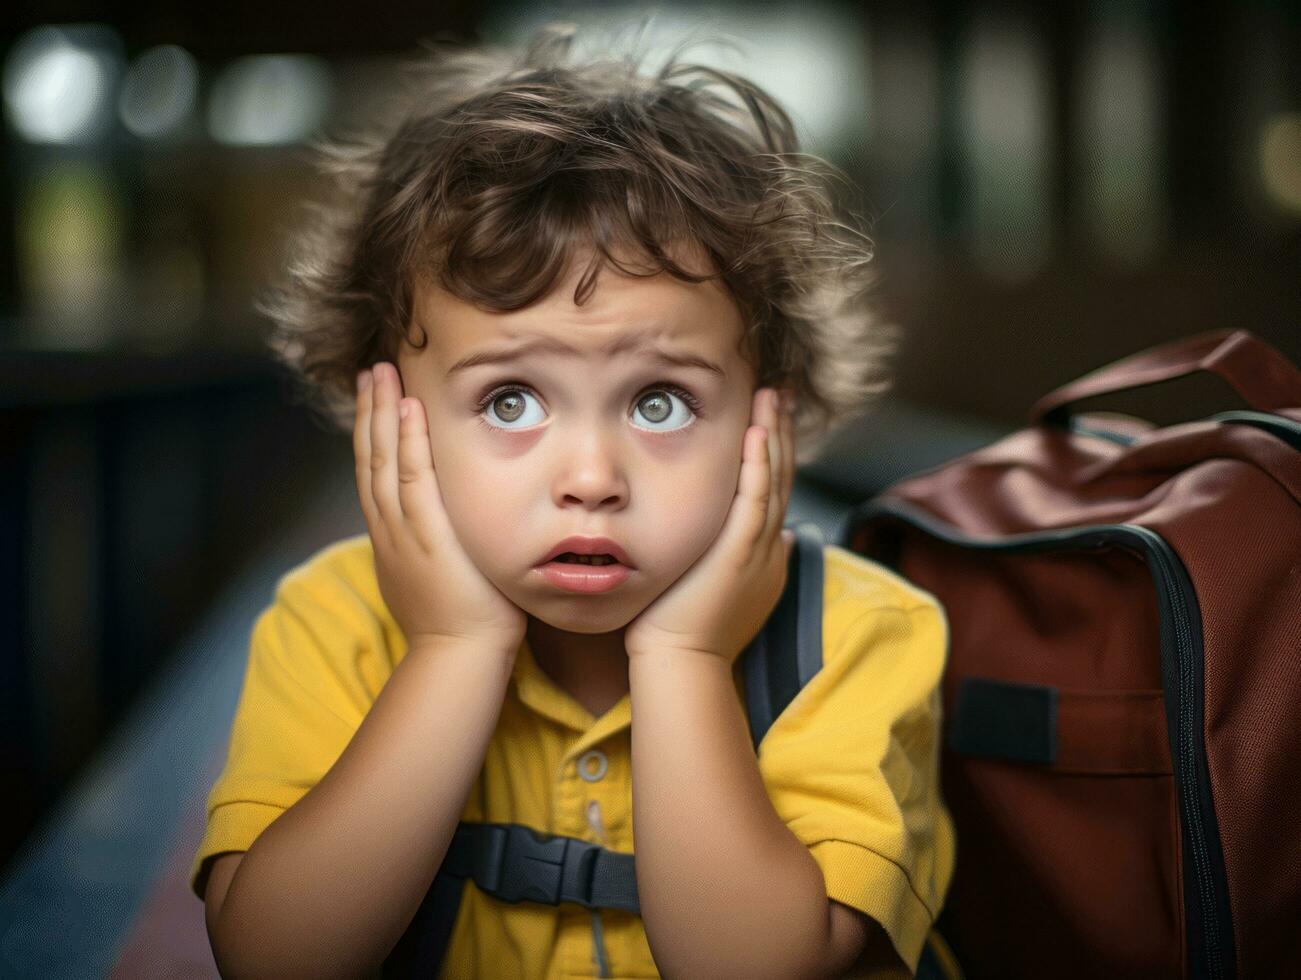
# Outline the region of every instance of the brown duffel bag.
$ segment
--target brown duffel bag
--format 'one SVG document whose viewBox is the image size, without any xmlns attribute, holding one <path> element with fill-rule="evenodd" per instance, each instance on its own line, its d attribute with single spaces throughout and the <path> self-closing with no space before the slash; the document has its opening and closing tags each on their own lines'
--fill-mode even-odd
<svg viewBox="0 0 1301 980">
<path fill-rule="evenodd" d="M 1027 429 L 902 480 L 850 512 L 840 544 L 892 568 L 937 596 L 949 616 L 950 656 L 944 679 L 943 791 L 957 830 L 957 865 L 939 928 L 970 977 L 1301 977 L 1301 373 L 1280 353 L 1245 330 L 1211 332 L 1147 350 L 1101 368 L 1043 397 L 1032 408 Z M 1074 414 L 1072 402 L 1207 370 L 1227 380 L 1251 408 L 1164 427 L 1116 413 Z"/>
</svg>

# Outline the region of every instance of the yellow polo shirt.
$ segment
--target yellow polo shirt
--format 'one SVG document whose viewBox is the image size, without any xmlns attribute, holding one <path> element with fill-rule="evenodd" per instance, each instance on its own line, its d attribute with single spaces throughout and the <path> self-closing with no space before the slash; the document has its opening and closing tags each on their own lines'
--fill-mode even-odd
<svg viewBox="0 0 1301 980">
<path fill-rule="evenodd" d="M 949 643 L 947 621 L 938 600 L 883 566 L 832 544 L 824 547 L 824 665 L 776 720 L 760 745 L 758 765 L 774 810 L 822 868 L 829 897 L 860 910 L 883 924 L 905 964 L 914 970 L 950 883 L 955 857 L 954 827 L 941 799 L 938 774 L 940 682 Z M 327 546 L 281 578 L 273 601 L 256 620 L 225 766 L 208 795 L 206 832 L 191 867 L 191 889 L 202 899 L 211 856 L 248 849 L 266 827 L 314 786 L 342 752 L 407 648 L 379 593 L 370 538 L 364 534 Z M 581 838 L 620 852 L 634 852 L 629 695 L 597 719 L 539 668 L 526 640 L 517 656 L 498 724 L 461 818 L 465 821 L 522 823 L 544 832 Z M 441 976 L 452 978 L 658 978 L 640 917 L 624 911 L 497 901 L 467 883 Z M 733 674 L 744 705 L 740 660 Z"/>
</svg>

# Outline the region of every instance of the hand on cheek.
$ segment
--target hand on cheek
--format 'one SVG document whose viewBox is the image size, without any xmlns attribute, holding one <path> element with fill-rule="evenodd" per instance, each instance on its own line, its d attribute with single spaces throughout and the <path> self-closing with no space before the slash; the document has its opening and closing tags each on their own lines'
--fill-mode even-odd
<svg viewBox="0 0 1301 980">
<path fill-rule="evenodd" d="M 381 594 L 411 648 L 461 642 L 485 650 L 515 651 L 524 635 L 528 617 L 485 578 L 463 549 L 445 509 L 431 446 L 426 408 L 417 398 L 404 397 L 399 373 L 391 363 L 381 362 L 359 376 L 353 437 L 358 497 L 373 546 L 377 579 Z"/>
<path fill-rule="evenodd" d="M 730 664 L 768 619 L 785 585 L 787 562 L 795 535 L 782 529 L 794 476 L 793 428 L 789 411 L 778 410 L 775 389 L 763 387 L 754 393 L 750 423 L 743 436 L 742 461 L 737 490 L 720 533 L 697 562 L 627 626 L 624 639 L 628 656 L 695 653 L 717 657 Z"/>
</svg>

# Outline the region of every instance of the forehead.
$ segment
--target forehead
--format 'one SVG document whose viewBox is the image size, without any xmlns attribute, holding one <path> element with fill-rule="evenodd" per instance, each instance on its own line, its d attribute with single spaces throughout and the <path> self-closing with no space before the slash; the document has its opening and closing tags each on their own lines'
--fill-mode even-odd
<svg viewBox="0 0 1301 980">
<path fill-rule="evenodd" d="M 690 284 L 665 273 L 645 277 L 627 275 L 608 263 L 601 268 L 594 289 L 580 306 L 574 303 L 574 292 L 589 256 L 580 254 L 550 293 L 527 308 L 503 313 L 484 310 L 449 293 L 436 283 L 424 281 L 414 287 L 415 317 L 429 338 L 425 352 L 445 373 L 461 362 L 481 354 L 529 347 L 528 358 L 581 359 L 594 362 L 624 358 L 631 360 L 656 349 L 676 354 L 694 355 L 718 364 L 729 377 L 745 365 L 739 349 L 742 332 L 741 313 L 725 286 L 717 279 Z M 693 272 L 703 269 L 699 260 L 685 266 Z"/>
</svg>

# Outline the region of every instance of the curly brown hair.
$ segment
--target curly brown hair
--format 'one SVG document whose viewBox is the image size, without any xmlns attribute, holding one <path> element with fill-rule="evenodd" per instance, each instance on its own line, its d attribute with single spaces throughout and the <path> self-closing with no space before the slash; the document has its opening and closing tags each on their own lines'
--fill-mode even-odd
<svg viewBox="0 0 1301 980">
<path fill-rule="evenodd" d="M 422 348 L 428 339 L 411 340 L 414 286 L 421 276 L 480 308 L 502 312 L 523 308 L 549 294 L 580 250 L 593 257 L 575 289 L 574 303 L 584 303 L 607 261 L 628 275 L 670 274 L 689 283 L 720 277 L 739 307 L 745 326 L 739 349 L 755 369 L 757 383 L 792 389 L 798 463 L 811 462 L 837 427 L 890 387 L 885 365 L 896 346 L 898 328 L 880 322 L 866 302 L 873 248 L 855 213 L 834 203 L 836 185 L 850 186 L 842 170 L 814 155 L 802 153 L 789 115 L 773 97 L 744 77 L 708 66 L 680 62 L 681 44 L 655 74 L 642 74 L 638 52 L 571 63 L 576 27 L 549 23 L 518 49 L 468 47 L 447 39 L 425 42 L 423 55 L 405 65 L 410 89 L 389 102 L 385 121 L 356 136 L 314 141 L 317 170 L 332 181 L 336 199 L 331 205 L 311 205 L 285 278 L 256 302 L 273 321 L 270 345 L 330 426 L 352 428 L 357 373 L 382 359 L 395 363 L 402 339 Z M 716 270 L 696 275 L 669 256 L 670 243 L 684 240 L 702 246 Z M 629 244 L 650 262 L 641 272 L 626 266 L 612 253 Z"/>
</svg>

